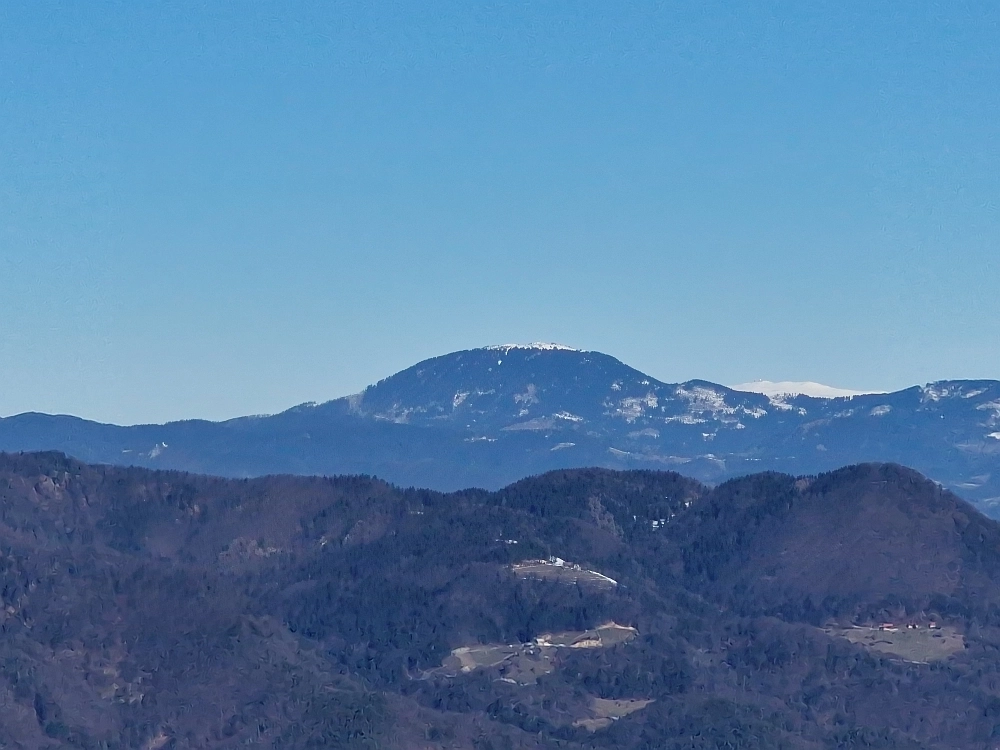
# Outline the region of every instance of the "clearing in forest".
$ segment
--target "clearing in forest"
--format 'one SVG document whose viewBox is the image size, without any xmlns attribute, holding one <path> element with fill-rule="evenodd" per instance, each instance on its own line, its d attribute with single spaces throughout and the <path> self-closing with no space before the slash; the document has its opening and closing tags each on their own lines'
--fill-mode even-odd
<svg viewBox="0 0 1000 750">
<path fill-rule="evenodd" d="M 545 580 L 552 580 L 568 584 L 578 584 L 600 589 L 610 589 L 619 585 L 616 580 L 595 571 L 582 568 L 579 564 L 568 562 L 557 557 L 551 557 L 546 560 L 527 560 L 513 565 L 512 570 L 519 578 L 533 578 Z"/>
<path fill-rule="evenodd" d="M 616 720 L 642 709 L 655 701 L 651 699 L 626 699 L 620 700 L 594 698 L 590 700 L 590 717 L 578 719 L 572 723 L 574 727 L 581 727 L 592 732 L 608 727 Z"/>
<path fill-rule="evenodd" d="M 965 645 L 964 637 L 956 628 L 949 626 L 930 628 L 925 626 L 919 627 L 888 627 L 862 626 L 840 627 L 833 626 L 823 629 L 828 634 L 842 637 L 871 650 L 894 656 L 913 663 L 928 663 L 945 659 L 955 653 L 964 649 Z"/>
<path fill-rule="evenodd" d="M 499 680 L 521 685 L 533 684 L 542 676 L 555 671 L 555 660 L 558 650 L 563 648 L 582 649 L 607 648 L 630 641 L 637 636 L 636 628 L 609 622 L 596 628 L 585 631 L 571 631 L 541 634 L 529 643 L 513 644 L 482 644 L 456 648 L 444 660 L 441 667 L 426 674 L 453 677 L 483 668 L 498 668 Z"/>
</svg>

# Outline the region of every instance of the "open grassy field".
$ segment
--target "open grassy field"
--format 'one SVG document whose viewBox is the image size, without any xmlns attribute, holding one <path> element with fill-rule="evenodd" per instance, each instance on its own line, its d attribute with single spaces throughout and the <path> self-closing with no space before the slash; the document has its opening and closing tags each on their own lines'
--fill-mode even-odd
<svg viewBox="0 0 1000 750">
<path fill-rule="evenodd" d="M 590 702 L 590 710 L 591 716 L 574 721 L 573 726 L 584 728 L 592 732 L 605 728 L 615 721 L 621 718 L 644 708 L 655 701 L 648 699 L 618 700 L 604 699 L 593 697 Z"/>
<path fill-rule="evenodd" d="M 605 648 L 630 641 L 636 636 L 635 628 L 619 625 L 613 622 L 609 622 L 591 630 L 583 631 L 570 631 L 559 633 L 542 634 L 536 637 L 535 644 L 542 646 L 578 648 Z"/>
<path fill-rule="evenodd" d="M 480 669 L 498 668 L 498 679 L 518 684 L 534 684 L 539 677 L 555 670 L 555 662 L 558 651 L 563 648 L 582 649 L 607 648 L 630 641 L 636 637 L 637 632 L 634 628 L 610 622 L 586 631 L 569 631 L 539 635 L 531 643 L 515 644 L 480 644 L 456 648 L 443 660 L 442 665 L 431 673 L 453 678 Z"/>
<path fill-rule="evenodd" d="M 532 560 L 514 564 L 511 569 L 520 578 L 534 578 L 542 580 L 553 580 L 571 585 L 576 584 L 597 589 L 610 589 L 617 586 L 617 582 L 613 579 L 595 571 L 585 569 L 578 565 L 566 562 L 556 558 L 556 561 Z"/>
<path fill-rule="evenodd" d="M 519 647 L 513 646 L 489 645 L 480 647 L 465 647 L 456 649 L 444 660 L 444 666 L 465 673 L 481 668 L 497 666 L 518 653 Z"/>
<path fill-rule="evenodd" d="M 904 627 L 897 630 L 880 630 L 874 627 L 863 627 L 854 626 L 846 628 L 838 627 L 824 628 L 827 633 L 845 638 L 856 644 L 915 663 L 926 663 L 942 660 L 965 648 L 964 637 L 955 628 L 947 626 L 932 629 L 925 627 L 910 629 Z"/>
</svg>

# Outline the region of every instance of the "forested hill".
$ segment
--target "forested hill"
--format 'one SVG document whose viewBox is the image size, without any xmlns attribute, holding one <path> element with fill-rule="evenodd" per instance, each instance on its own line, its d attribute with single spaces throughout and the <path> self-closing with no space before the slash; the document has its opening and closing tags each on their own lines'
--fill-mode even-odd
<svg viewBox="0 0 1000 750">
<path fill-rule="evenodd" d="M 0 455 L 0 747 L 21 748 L 565 748 L 982 748 L 1000 745 L 1000 526 L 921 475 L 895 465 L 864 464 L 809 478 L 769 473 L 735 479 L 712 490 L 672 472 L 563 470 L 520 481 L 497 492 L 404 490 L 368 477 L 224 479 L 141 469 L 85 465 L 59 454 Z"/>
<path fill-rule="evenodd" d="M 373 474 L 398 484 L 452 490 L 475 485 L 494 490 L 527 476 L 562 468 L 601 466 L 606 468 L 676 470 L 711 484 L 762 469 L 809 475 L 857 462 L 889 461 L 911 466 L 976 504 L 988 514 L 1000 511 L 1000 381 L 945 381 L 885 394 L 872 393 L 832 398 L 744 392 L 701 380 L 668 385 L 605 354 L 549 345 L 489 347 L 457 352 L 420 362 L 354 395 L 320 404 L 305 404 L 271 416 L 246 417 L 218 423 L 193 420 L 166 424 L 119 427 L 70 417 L 28 413 L 0 419 L 0 451 L 58 450 L 89 462 L 184 470 L 238 478 L 271 474 Z"/>
</svg>

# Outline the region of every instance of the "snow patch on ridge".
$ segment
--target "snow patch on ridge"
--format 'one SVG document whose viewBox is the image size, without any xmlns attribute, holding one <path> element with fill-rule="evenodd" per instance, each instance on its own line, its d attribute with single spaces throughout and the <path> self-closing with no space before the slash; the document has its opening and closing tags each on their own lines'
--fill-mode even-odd
<svg viewBox="0 0 1000 750">
<path fill-rule="evenodd" d="M 993 401 L 984 403 L 976 407 L 979 411 L 993 412 L 988 418 L 988 422 L 991 426 L 999 421 L 1000 421 L 1000 400 Z"/>
<path fill-rule="evenodd" d="M 529 383 L 526 387 L 525 393 L 515 394 L 514 399 L 515 403 L 527 406 L 539 403 L 539 399 L 537 395 L 537 387 L 533 384 Z"/>
<path fill-rule="evenodd" d="M 675 392 L 678 397 L 688 402 L 688 413 L 710 413 L 717 418 L 721 415 L 733 415 L 737 409 L 726 403 L 724 394 L 710 388 L 702 386 L 694 386 L 689 389 L 679 385 Z"/>
<path fill-rule="evenodd" d="M 922 402 L 936 402 L 946 398 L 955 398 L 970 399 L 983 394 L 988 389 L 978 388 L 972 388 L 965 390 L 967 383 L 950 381 L 937 381 L 921 387 Z"/>
<path fill-rule="evenodd" d="M 686 425 L 706 424 L 708 420 L 701 418 L 694 417 L 689 414 L 683 414 L 685 415 L 675 416 L 664 418 L 664 423 L 678 423 Z"/>
<path fill-rule="evenodd" d="M 581 417 L 566 411 L 561 411 L 551 415 L 555 418 L 569 421 L 574 422 L 582 422 L 585 420 Z"/>
<path fill-rule="evenodd" d="M 613 411 L 606 411 L 605 414 L 611 416 L 616 416 L 624 418 L 626 422 L 630 423 L 641 417 L 645 416 L 645 408 L 656 409 L 659 404 L 659 400 L 655 393 L 650 392 L 644 397 L 628 397 L 621 399 L 616 408 L 612 405 Z M 605 407 L 610 405 L 605 401 Z"/>
</svg>

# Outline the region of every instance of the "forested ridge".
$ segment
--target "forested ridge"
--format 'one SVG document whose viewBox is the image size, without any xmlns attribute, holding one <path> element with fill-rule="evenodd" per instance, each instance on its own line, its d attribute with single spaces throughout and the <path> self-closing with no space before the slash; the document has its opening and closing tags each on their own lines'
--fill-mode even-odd
<svg viewBox="0 0 1000 750">
<path fill-rule="evenodd" d="M 497 492 L 403 490 L 371 477 L 270 477 L 242 480 L 81 464 L 58 453 L 0 455 L 0 746 L 18 748 L 554 748 L 1000 748 L 1000 526 L 912 470 L 893 465 L 860 465 L 809 478 L 769 473 L 734 479 L 713 489 L 671 472 L 570 469 L 523 480 Z M 849 640 L 883 622 L 922 628 L 918 637 L 946 635 L 958 646 L 944 656 L 905 657 Z M 551 575 L 519 574 L 518 562 L 545 560 Z M 611 622 L 621 636 L 605 643 L 596 629 Z M 614 586 L 587 583 L 588 570 L 612 580 Z"/>
<path fill-rule="evenodd" d="M 703 380 L 666 384 L 607 355 L 558 347 L 512 346 L 459 351 L 422 361 L 353 395 L 318 404 L 303 404 L 270 416 L 248 416 L 220 422 L 197 420 L 126 426 L 98 423 L 71 416 L 29 413 L 0 418 L 0 452 L 57 450 L 87 462 L 204 473 L 239 478 L 275 474 L 319 475 L 374 474 L 395 483 L 451 491 L 473 486 L 494 490 L 531 475 L 567 468 L 676 469 L 710 484 L 764 469 L 796 474 L 813 474 L 860 462 L 895 462 L 913 467 L 974 503 L 987 515 L 1000 517 L 1000 380 L 943 381 L 900 391 L 831 398 L 742 392 Z"/>
</svg>

